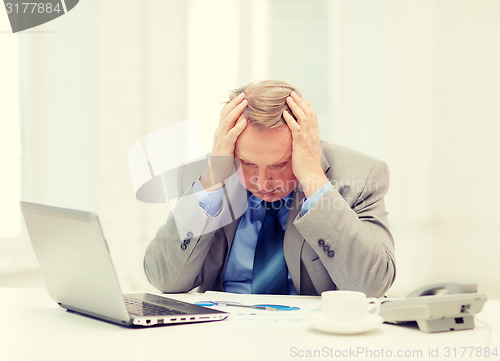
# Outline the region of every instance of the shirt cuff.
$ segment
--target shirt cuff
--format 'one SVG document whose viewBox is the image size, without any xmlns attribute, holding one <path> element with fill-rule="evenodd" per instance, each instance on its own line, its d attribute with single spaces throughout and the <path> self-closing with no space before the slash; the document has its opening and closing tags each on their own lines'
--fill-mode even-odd
<svg viewBox="0 0 500 361">
<path fill-rule="evenodd" d="M 209 193 L 204 189 L 199 180 L 198 180 L 193 183 L 193 190 L 197 200 L 199 204 L 205 212 L 211 216 L 211 217 L 215 217 L 220 211 L 223 198 L 223 188 L 210 192 Z"/>
<path fill-rule="evenodd" d="M 331 182 L 327 182 L 327 183 L 314 193 L 312 196 L 305 200 L 301 208 L 301 211 L 303 215 L 307 213 L 318 201 L 326 192 L 330 190 L 333 186 Z"/>
</svg>

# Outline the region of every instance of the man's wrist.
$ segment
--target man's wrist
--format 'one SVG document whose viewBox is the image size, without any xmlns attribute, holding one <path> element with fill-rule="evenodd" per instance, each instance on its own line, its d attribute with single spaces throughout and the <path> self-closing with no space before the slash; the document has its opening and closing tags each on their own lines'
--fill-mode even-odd
<svg viewBox="0 0 500 361">
<path fill-rule="evenodd" d="M 222 188 L 226 179 L 232 174 L 233 168 L 233 164 L 234 158 L 227 156 L 210 156 L 207 160 L 207 165 L 200 179 L 200 182 L 204 189 L 209 192 L 217 190 Z"/>
<path fill-rule="evenodd" d="M 322 172 L 313 172 L 309 173 L 305 176 L 298 180 L 304 192 L 306 198 L 310 197 L 326 184 L 329 181 L 325 174 L 321 171 Z"/>
<path fill-rule="evenodd" d="M 214 184 L 210 181 L 207 182 L 206 179 L 205 175 L 202 175 L 199 180 L 201 185 L 205 190 L 208 193 L 216 191 L 222 188 L 223 187 L 223 183 L 220 183 Z"/>
<path fill-rule="evenodd" d="M 201 208 L 203 208 L 206 213 L 213 217 L 215 217 L 219 212 L 221 207 L 223 195 L 223 189 L 215 190 L 213 189 L 214 187 L 208 189 L 204 189 L 200 179 L 193 184 L 193 188 L 194 194 Z M 212 191 L 209 190 L 212 189 Z"/>
<path fill-rule="evenodd" d="M 301 210 L 303 215 L 304 215 L 319 202 L 322 197 L 333 187 L 332 183 L 329 181 L 326 183 L 317 191 L 311 196 L 307 198 L 305 198 L 304 202 L 303 202 Z"/>
</svg>

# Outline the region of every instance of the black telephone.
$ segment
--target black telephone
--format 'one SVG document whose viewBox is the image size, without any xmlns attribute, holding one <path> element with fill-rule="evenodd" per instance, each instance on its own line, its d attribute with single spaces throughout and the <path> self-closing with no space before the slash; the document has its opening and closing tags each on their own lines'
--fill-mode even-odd
<svg viewBox="0 0 500 361">
<path fill-rule="evenodd" d="M 424 332 L 438 332 L 471 329 L 474 328 L 474 315 L 482 310 L 483 306 L 487 299 L 486 294 L 477 292 L 477 284 L 472 282 L 446 281 L 427 285 L 417 289 L 409 294 L 406 299 L 390 299 L 382 300 L 379 313 L 383 318 L 385 322 L 398 324 L 412 321 L 416 321 L 420 330 Z"/>
</svg>

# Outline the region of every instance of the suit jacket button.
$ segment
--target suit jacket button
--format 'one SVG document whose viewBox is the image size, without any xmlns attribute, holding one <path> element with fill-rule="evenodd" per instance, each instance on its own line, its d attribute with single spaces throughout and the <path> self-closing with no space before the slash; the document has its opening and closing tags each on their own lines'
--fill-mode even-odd
<svg viewBox="0 0 500 361">
<path fill-rule="evenodd" d="M 183 244 L 188 245 L 189 245 L 190 241 L 189 237 L 188 239 L 187 237 L 185 240 L 184 238 Z"/>
<path fill-rule="evenodd" d="M 324 239 L 319 239 L 318 241 L 318 245 L 321 247 L 322 247 L 326 244 L 325 243 Z"/>
<path fill-rule="evenodd" d="M 327 254 L 329 257 L 333 257 L 335 253 L 333 250 L 329 250 L 327 253 Z"/>
<path fill-rule="evenodd" d="M 184 243 L 183 242 L 180 246 L 181 250 L 183 250 L 183 251 L 187 249 L 187 245 Z"/>
<path fill-rule="evenodd" d="M 187 234 L 187 238 L 193 238 L 193 234 L 190 230 Z"/>
<path fill-rule="evenodd" d="M 323 248 L 324 251 L 326 252 L 330 251 L 330 247 L 328 245 L 324 245 Z"/>
</svg>

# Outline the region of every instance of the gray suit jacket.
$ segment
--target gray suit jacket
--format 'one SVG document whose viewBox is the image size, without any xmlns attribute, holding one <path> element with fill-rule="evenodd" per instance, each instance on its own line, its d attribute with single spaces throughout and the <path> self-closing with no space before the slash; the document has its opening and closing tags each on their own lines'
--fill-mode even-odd
<svg viewBox="0 0 500 361">
<path fill-rule="evenodd" d="M 382 296 L 393 283 L 395 276 L 394 245 L 388 224 L 384 200 L 389 184 L 389 172 L 385 163 L 348 148 L 322 142 L 322 168 L 334 186 L 304 216 L 301 211 L 304 195 L 299 186 L 295 190 L 285 230 L 284 243 L 285 259 L 295 287 L 299 294 L 318 295 L 323 291 L 336 289 L 361 291 L 372 297 Z M 198 286 L 201 292 L 208 290 L 223 290 L 222 277 L 240 217 L 220 228 L 212 226 L 213 231 L 203 232 L 209 222 L 214 221 L 202 210 L 194 196 L 176 206 L 178 212 L 193 220 L 184 225 L 176 224 L 183 217 L 175 217 L 170 214 L 165 225 L 161 227 L 147 249 L 144 260 L 145 273 L 150 283 L 164 293 L 187 292 Z M 192 178 L 185 184 L 192 185 Z"/>
</svg>

